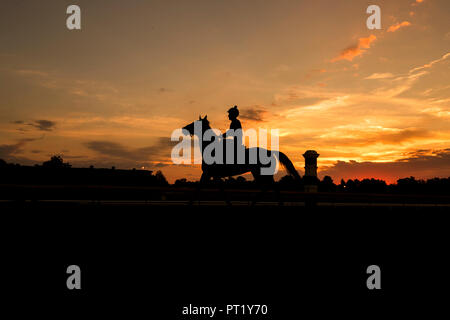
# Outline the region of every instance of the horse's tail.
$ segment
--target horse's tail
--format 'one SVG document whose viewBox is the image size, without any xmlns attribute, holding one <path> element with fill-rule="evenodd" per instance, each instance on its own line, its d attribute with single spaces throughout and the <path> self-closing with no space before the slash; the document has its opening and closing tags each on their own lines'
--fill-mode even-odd
<svg viewBox="0 0 450 320">
<path fill-rule="evenodd" d="M 299 181 L 301 178 L 290 159 L 283 153 L 282 152 L 278 152 L 278 157 L 279 161 L 281 164 L 287 171 L 290 175 L 294 177 L 294 179 Z"/>
</svg>

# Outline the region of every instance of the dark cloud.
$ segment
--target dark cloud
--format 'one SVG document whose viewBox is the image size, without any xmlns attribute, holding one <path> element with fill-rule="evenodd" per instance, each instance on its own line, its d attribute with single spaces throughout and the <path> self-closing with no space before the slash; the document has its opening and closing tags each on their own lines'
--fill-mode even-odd
<svg viewBox="0 0 450 320">
<path fill-rule="evenodd" d="M 254 121 L 259 122 L 263 121 L 264 115 L 267 111 L 257 106 L 253 106 L 255 107 L 243 108 L 240 112 L 240 118 Z"/>
<path fill-rule="evenodd" d="M 41 131 L 49 131 L 53 130 L 56 125 L 56 122 L 48 120 L 36 120 L 30 123 L 25 123 L 24 121 L 20 120 L 15 120 L 17 121 L 12 121 L 11 123 L 19 125 L 24 125 L 22 124 L 36 128 Z M 23 131 L 28 131 L 27 129 L 23 128 L 19 128 L 16 130 Z"/>
<path fill-rule="evenodd" d="M 85 144 L 88 148 L 101 154 L 107 155 L 110 156 L 124 158 L 128 158 L 133 157 L 133 153 L 129 150 L 120 144 L 115 142 L 105 141 L 90 141 Z"/>
<path fill-rule="evenodd" d="M 6 144 L 0 145 L 0 158 L 3 159 L 15 159 L 14 155 L 19 154 L 23 152 L 23 147 L 29 142 L 35 141 L 37 139 L 31 138 L 20 139 L 17 143 L 11 144 Z"/>
<path fill-rule="evenodd" d="M 64 154 L 62 157 L 65 159 L 81 159 L 85 158 L 85 156 L 77 155 L 72 155 Z"/>
<path fill-rule="evenodd" d="M 158 89 L 157 92 L 159 93 L 163 93 L 170 92 L 171 90 L 167 88 L 162 87 Z"/>
<path fill-rule="evenodd" d="M 373 177 L 395 180 L 399 178 L 413 176 L 419 178 L 446 177 L 450 177 L 450 148 L 441 150 L 419 150 L 415 152 L 410 152 L 406 158 L 391 162 L 376 162 L 338 161 L 331 167 L 320 172 L 321 176 L 329 175 L 336 179 L 360 178 L 364 177 L 368 178 Z"/>
<path fill-rule="evenodd" d="M 37 120 L 32 123 L 28 124 L 42 131 L 49 131 L 53 130 L 56 124 L 55 122 L 48 120 Z"/>
<path fill-rule="evenodd" d="M 21 148 L 23 144 L 18 143 L 16 144 L 12 144 L 8 145 L 4 144 L 5 145 L 0 145 L 0 158 L 5 159 L 9 158 L 12 155 L 18 153 L 20 153 L 21 149 Z"/>
<path fill-rule="evenodd" d="M 155 164 L 154 167 L 157 168 L 168 167 L 166 166 L 170 165 L 165 163 L 159 162 Z"/>
<path fill-rule="evenodd" d="M 161 137 L 157 139 L 156 143 L 148 147 L 136 148 L 129 148 L 119 143 L 110 141 L 90 141 L 85 144 L 89 149 L 106 156 L 136 161 L 154 161 L 167 159 L 170 155 L 172 147 L 177 144 L 177 142 L 173 142 L 167 137 Z"/>
</svg>

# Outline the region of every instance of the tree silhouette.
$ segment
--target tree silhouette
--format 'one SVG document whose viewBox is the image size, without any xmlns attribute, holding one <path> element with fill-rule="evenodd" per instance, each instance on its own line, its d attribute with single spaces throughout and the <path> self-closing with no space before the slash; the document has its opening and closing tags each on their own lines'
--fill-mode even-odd
<svg viewBox="0 0 450 320">
<path fill-rule="evenodd" d="M 187 183 L 187 179 L 185 178 L 180 178 L 182 179 L 177 179 L 174 184 L 176 186 L 185 186 Z"/>
<path fill-rule="evenodd" d="M 168 181 L 167 180 L 161 171 L 157 171 L 155 175 L 156 181 L 159 183 L 157 184 L 164 185 L 168 185 Z"/>
<path fill-rule="evenodd" d="M 325 176 L 322 181 L 319 182 L 319 191 L 326 192 L 332 192 L 336 191 L 336 186 L 330 176 Z"/>
<path fill-rule="evenodd" d="M 69 168 L 72 166 L 68 163 L 66 163 L 64 162 L 62 157 L 58 155 L 54 155 L 56 156 L 52 156 L 50 160 L 46 161 L 43 163 L 43 167 L 54 168 Z"/>
</svg>

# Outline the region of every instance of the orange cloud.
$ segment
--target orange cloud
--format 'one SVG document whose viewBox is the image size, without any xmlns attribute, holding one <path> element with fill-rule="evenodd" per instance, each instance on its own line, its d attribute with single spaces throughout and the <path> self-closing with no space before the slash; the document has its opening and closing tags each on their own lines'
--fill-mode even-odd
<svg viewBox="0 0 450 320">
<path fill-rule="evenodd" d="M 365 78 L 366 79 L 383 79 L 395 77 L 394 76 L 392 73 L 373 73 L 373 74 Z"/>
<path fill-rule="evenodd" d="M 309 79 L 317 74 L 325 73 L 328 71 L 325 69 L 312 69 L 311 71 L 307 73 L 305 77 L 308 79 Z"/>
<path fill-rule="evenodd" d="M 336 57 L 331 60 L 331 62 L 335 62 L 341 60 L 346 60 L 351 61 L 356 57 L 361 55 L 367 50 L 364 50 L 370 48 L 372 42 L 373 42 L 377 39 L 375 35 L 370 35 L 369 37 L 365 38 L 359 38 L 358 40 L 358 44 L 345 49 Z"/>
<path fill-rule="evenodd" d="M 389 27 L 387 31 L 388 32 L 394 32 L 403 27 L 410 26 L 411 24 L 411 23 L 407 21 L 402 21 L 404 22 L 398 23 Z"/>
<path fill-rule="evenodd" d="M 430 68 L 435 64 L 445 60 L 450 57 L 450 52 L 448 52 L 440 58 L 432 61 L 419 67 L 414 68 L 409 71 L 409 73 L 413 73 L 420 70 L 428 68 Z"/>
</svg>

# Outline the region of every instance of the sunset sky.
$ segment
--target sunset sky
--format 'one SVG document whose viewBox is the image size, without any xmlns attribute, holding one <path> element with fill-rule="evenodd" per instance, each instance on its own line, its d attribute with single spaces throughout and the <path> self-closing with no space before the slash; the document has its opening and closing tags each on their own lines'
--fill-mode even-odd
<svg viewBox="0 0 450 320">
<path fill-rule="evenodd" d="M 243 128 L 280 129 L 280 150 L 288 155 L 303 175 L 303 154 L 308 148 L 318 151 L 320 176 L 331 175 L 336 183 L 341 179 L 373 177 L 393 182 L 400 177 L 412 176 L 423 178 L 450 177 L 450 0 L 398 0 L 394 1 L 332 0 L 298 1 L 209 0 L 171 1 L 117 0 L 41 1 L 1 0 L 0 5 L 0 159 L 23 164 L 40 163 L 57 153 L 74 166 L 160 169 L 171 182 L 178 178 L 197 179 L 201 173 L 199 165 L 175 166 L 170 161 L 170 136 L 173 130 L 182 127 L 206 114 L 213 127 L 224 131 L 229 125 L 227 110 L 234 105 L 239 105 Z M 82 30 L 69 31 L 66 27 L 66 7 L 74 3 L 81 7 Z M 366 8 L 372 4 L 381 6 L 382 30 L 368 30 Z"/>
</svg>

